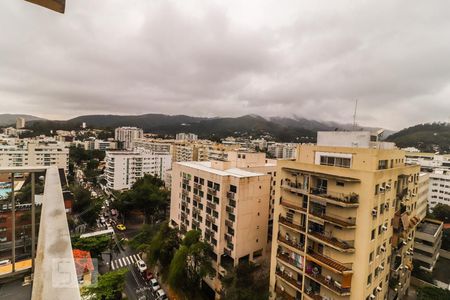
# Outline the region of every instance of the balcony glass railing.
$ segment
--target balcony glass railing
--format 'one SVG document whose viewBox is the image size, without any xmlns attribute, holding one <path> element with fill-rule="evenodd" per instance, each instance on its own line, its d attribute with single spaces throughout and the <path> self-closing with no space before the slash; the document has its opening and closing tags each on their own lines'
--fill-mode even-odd
<svg viewBox="0 0 450 300">
<path fill-rule="evenodd" d="M 312 229 L 308 229 L 308 234 L 316 239 L 321 242 L 327 244 L 336 249 L 341 251 L 352 252 L 355 250 L 354 247 L 354 240 L 350 241 L 343 241 L 336 238 L 331 234 L 331 232 L 320 231 Z"/>
</svg>

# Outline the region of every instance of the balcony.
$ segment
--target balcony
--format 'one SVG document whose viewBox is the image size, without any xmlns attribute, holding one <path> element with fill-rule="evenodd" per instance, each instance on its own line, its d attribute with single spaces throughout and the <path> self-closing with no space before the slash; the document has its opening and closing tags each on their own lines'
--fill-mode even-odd
<svg viewBox="0 0 450 300">
<path fill-rule="evenodd" d="M 301 263 L 291 258 L 288 254 L 284 253 L 278 253 L 277 256 L 278 259 L 283 262 L 287 264 L 291 267 L 293 267 L 302 272 L 303 267 L 302 266 L 303 262 L 301 262 Z"/>
<path fill-rule="evenodd" d="M 308 253 L 308 260 L 310 260 L 328 269 L 341 274 L 346 274 L 351 273 L 353 272 L 350 266 L 341 263 L 335 260 L 322 254 L 320 254 L 312 250 L 311 249 Z"/>
<path fill-rule="evenodd" d="M 304 213 L 308 213 L 307 212 L 306 208 L 301 207 L 300 204 L 294 204 L 289 202 L 285 200 L 281 200 L 280 204 L 285 207 L 291 209 Z"/>
<path fill-rule="evenodd" d="M 354 246 L 354 241 L 341 241 L 333 237 L 325 235 L 325 233 L 317 231 L 312 230 L 310 229 L 308 233 L 310 237 L 320 243 L 322 243 L 335 249 L 342 252 L 353 252 L 355 251 Z"/>
<path fill-rule="evenodd" d="M 234 208 L 230 206 L 227 205 L 226 208 L 226 212 L 228 212 L 234 214 Z"/>
<path fill-rule="evenodd" d="M 295 300 L 297 299 L 293 296 L 292 296 L 285 291 L 278 287 L 277 287 L 275 291 L 276 295 L 276 299 L 291 300 Z"/>
<path fill-rule="evenodd" d="M 217 191 L 216 190 L 212 188 L 208 188 L 207 191 L 207 193 L 215 196 L 217 193 Z"/>
<path fill-rule="evenodd" d="M 311 279 L 319 283 L 338 295 L 341 296 L 349 296 L 350 294 L 350 288 L 343 288 L 340 283 L 334 280 L 329 276 L 326 277 L 322 275 L 318 272 L 314 270 L 307 270 L 306 275 Z"/>
<path fill-rule="evenodd" d="M 199 195 L 195 195 L 194 193 L 193 198 L 194 200 L 198 202 L 201 202 L 201 197 Z"/>
<path fill-rule="evenodd" d="M 235 200 L 235 193 L 230 191 L 228 191 L 227 194 L 227 198 L 233 200 Z"/>
<path fill-rule="evenodd" d="M 296 224 L 282 216 L 280 216 L 279 219 L 279 223 L 289 228 L 303 233 L 306 232 L 306 228 L 303 226 Z"/>
<path fill-rule="evenodd" d="M 289 191 L 293 193 L 304 194 L 308 194 L 308 190 L 300 183 L 293 182 L 287 181 L 285 179 L 285 182 L 281 187 L 284 189 Z"/>
<path fill-rule="evenodd" d="M 213 203 L 208 201 L 206 204 L 207 207 L 213 210 L 217 209 L 216 208 L 216 204 Z"/>
<path fill-rule="evenodd" d="M 195 183 L 194 181 L 194 188 L 199 189 L 197 190 L 202 190 L 202 185 L 198 183 Z"/>
<path fill-rule="evenodd" d="M 231 228 L 233 228 L 233 222 L 230 220 L 226 219 L 225 221 L 225 225 Z"/>
<path fill-rule="evenodd" d="M 299 251 L 304 252 L 304 243 L 303 243 L 299 241 L 294 241 L 291 239 L 289 239 L 289 240 L 284 237 L 279 233 L 278 236 L 278 241 Z"/>
<path fill-rule="evenodd" d="M 216 219 L 212 216 L 208 214 L 206 214 L 206 220 L 210 221 L 211 223 L 215 224 Z"/>
<path fill-rule="evenodd" d="M 0 169 L 0 173 L 10 173 L 14 179 L 14 173 L 31 173 L 31 182 L 34 187 L 35 172 L 45 172 L 45 181 L 37 246 L 36 250 L 32 247 L 32 265 L 34 265 L 34 279 L 32 291 L 32 299 L 81 299 L 79 290 L 68 225 L 65 209 L 59 172 L 56 166 L 46 168 L 35 168 L 31 167 L 19 168 L 10 168 Z M 15 271 L 15 248 L 13 245 L 12 250 L 13 254 L 12 258 L 13 276 Z M 32 213 L 32 239 L 35 240 L 34 230 L 36 222 Z M 12 197 L 12 209 L 15 210 L 15 204 L 14 197 Z M 34 189 L 32 186 L 32 198 L 34 198 Z M 13 232 L 15 229 L 15 222 L 13 222 Z M 32 212 L 34 211 L 34 205 L 32 205 Z M 12 241 L 14 246 L 15 240 Z M 32 241 L 32 245 L 36 243 Z"/>
<path fill-rule="evenodd" d="M 335 205 L 343 207 L 359 207 L 359 195 L 355 193 L 351 193 L 347 194 L 339 192 L 332 191 L 318 187 L 312 187 L 311 190 L 311 198 L 313 199 L 315 198 L 326 202 Z"/>
<path fill-rule="evenodd" d="M 356 218 L 348 217 L 350 218 L 344 219 L 342 218 L 328 213 L 324 213 L 323 211 L 318 210 L 310 209 L 310 215 L 317 218 L 324 220 L 324 221 L 340 227 L 351 229 L 356 228 Z"/>
<path fill-rule="evenodd" d="M 302 286 L 302 285 L 301 281 L 296 280 L 287 273 L 280 270 L 276 270 L 275 274 L 281 278 L 284 281 L 294 288 L 301 292 Z M 301 279 L 301 275 L 300 274 L 296 275 L 299 276 Z"/>
</svg>

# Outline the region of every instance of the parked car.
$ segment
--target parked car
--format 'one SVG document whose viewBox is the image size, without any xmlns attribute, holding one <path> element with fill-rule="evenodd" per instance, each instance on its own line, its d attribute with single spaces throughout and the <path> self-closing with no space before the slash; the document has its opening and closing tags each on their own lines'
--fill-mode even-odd
<svg viewBox="0 0 450 300">
<path fill-rule="evenodd" d="M 156 293 L 160 288 L 160 286 L 157 280 L 155 279 L 151 279 L 150 283 L 151 287 L 153 293 Z"/>
<path fill-rule="evenodd" d="M 159 289 L 156 293 L 156 300 L 168 300 L 168 298 L 166 294 L 163 289 Z"/>
<path fill-rule="evenodd" d="M 154 278 L 154 276 L 152 272 L 148 269 L 147 269 L 144 275 L 145 279 L 149 282 L 150 282 L 150 280 Z"/>
<path fill-rule="evenodd" d="M 141 259 L 142 260 L 138 260 L 136 263 L 136 266 L 141 273 L 147 270 L 147 267 L 144 261 Z"/>
</svg>

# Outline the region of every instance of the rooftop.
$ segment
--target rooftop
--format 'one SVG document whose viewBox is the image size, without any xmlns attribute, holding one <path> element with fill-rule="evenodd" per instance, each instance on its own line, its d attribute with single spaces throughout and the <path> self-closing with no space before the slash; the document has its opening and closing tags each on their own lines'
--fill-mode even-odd
<svg viewBox="0 0 450 300">
<path fill-rule="evenodd" d="M 416 231 L 419 232 L 425 233 L 434 236 L 437 232 L 440 227 L 441 227 L 442 223 L 438 221 L 433 221 L 426 219 L 422 222 L 422 223 L 418 225 Z"/>
<path fill-rule="evenodd" d="M 252 172 L 237 168 L 232 168 L 224 170 L 220 170 L 213 168 L 212 167 L 212 163 L 209 161 L 200 161 L 202 162 L 195 161 L 192 161 L 188 162 L 178 162 L 178 164 L 199 170 L 222 176 L 231 176 L 240 178 L 251 177 L 261 176 L 265 175 L 264 173 L 254 172 Z"/>
</svg>

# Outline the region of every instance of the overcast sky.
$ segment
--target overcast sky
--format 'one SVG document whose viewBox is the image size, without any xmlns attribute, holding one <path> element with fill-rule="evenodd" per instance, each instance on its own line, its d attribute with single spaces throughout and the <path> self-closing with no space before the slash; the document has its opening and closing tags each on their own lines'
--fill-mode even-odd
<svg viewBox="0 0 450 300">
<path fill-rule="evenodd" d="M 246 114 L 259 114 L 263 116 L 295 116 L 313 119 L 351 123 L 355 99 L 358 99 L 357 122 L 362 125 L 379 126 L 394 129 L 435 120 L 450 121 L 450 1 L 373 1 L 225 0 L 221 1 L 159 0 L 67 0 L 66 13 L 62 15 L 20 0 L 1 0 L 0 8 L 0 113 L 26 113 L 49 118 L 65 119 L 84 114 L 134 114 L 151 113 L 184 114 L 199 116 L 238 116 Z"/>
</svg>

